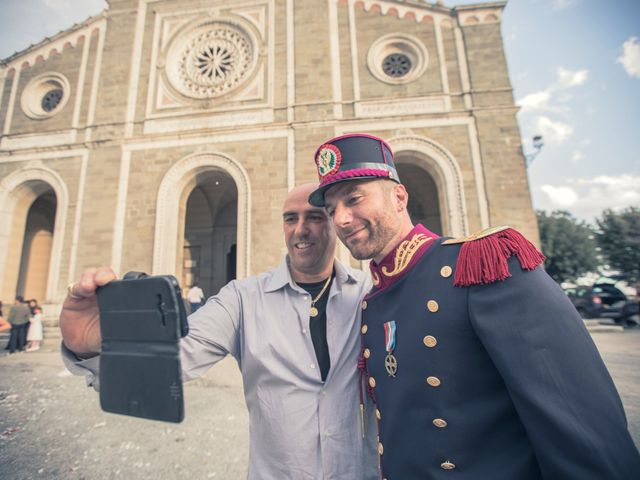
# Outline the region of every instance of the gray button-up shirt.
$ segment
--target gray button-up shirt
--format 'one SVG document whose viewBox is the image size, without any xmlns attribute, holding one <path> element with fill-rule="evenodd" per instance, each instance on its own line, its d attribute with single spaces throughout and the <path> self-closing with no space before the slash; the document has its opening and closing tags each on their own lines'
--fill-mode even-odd
<svg viewBox="0 0 640 480">
<path fill-rule="evenodd" d="M 363 441 L 360 424 L 357 362 L 360 346 L 359 330 L 360 300 L 370 288 L 369 276 L 335 262 L 336 275 L 330 290 L 327 305 L 327 337 L 331 366 L 326 382 L 322 381 L 311 337 L 309 323 L 310 295 L 293 282 L 285 259 L 277 268 L 257 276 L 231 282 L 189 318 L 189 335 L 181 342 L 181 360 L 184 380 L 198 378 L 211 366 L 229 354 L 235 357 L 242 373 L 246 402 L 250 416 L 250 444 L 249 479 L 308 480 L 333 479 L 350 480 L 379 478 L 374 436 L 376 430 L 370 406 L 367 410 L 367 439 Z"/>
</svg>

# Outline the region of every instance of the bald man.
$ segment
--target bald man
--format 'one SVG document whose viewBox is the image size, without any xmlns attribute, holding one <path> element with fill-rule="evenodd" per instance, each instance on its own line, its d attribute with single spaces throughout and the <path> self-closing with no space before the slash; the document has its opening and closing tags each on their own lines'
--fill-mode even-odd
<svg viewBox="0 0 640 480">
<path fill-rule="evenodd" d="M 283 207 L 283 231 L 288 253 L 278 267 L 256 276 L 230 282 L 189 318 L 189 334 L 181 342 L 181 360 L 184 380 L 196 378 L 229 353 L 237 360 L 243 379 L 245 397 L 250 416 L 250 442 L 249 479 L 373 479 L 379 476 L 372 444 L 363 440 L 360 423 L 357 365 L 359 350 L 359 301 L 370 288 L 369 276 L 341 264 L 335 257 L 336 238 L 332 223 L 323 208 L 310 205 L 307 199 L 317 184 L 306 184 L 295 188 L 288 194 Z M 63 336 L 63 355 L 72 372 L 90 376 L 90 384 L 98 389 L 97 361 L 101 342 L 95 289 L 116 278 L 114 272 L 107 267 L 86 270 L 65 300 L 59 321 Z"/>
</svg>

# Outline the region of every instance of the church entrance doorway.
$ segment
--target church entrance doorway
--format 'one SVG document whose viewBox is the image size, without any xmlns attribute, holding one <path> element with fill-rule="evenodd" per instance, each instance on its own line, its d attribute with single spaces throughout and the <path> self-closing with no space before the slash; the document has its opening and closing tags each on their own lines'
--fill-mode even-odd
<svg viewBox="0 0 640 480">
<path fill-rule="evenodd" d="M 441 215 L 440 199 L 440 193 L 434 179 L 426 169 L 419 165 L 416 159 L 400 157 L 396 159 L 396 165 L 399 176 L 409 194 L 408 210 L 411 218 L 414 224 L 421 223 L 430 230 L 440 235 L 443 235 L 443 227 Z"/>
<path fill-rule="evenodd" d="M 238 207 L 238 194 L 235 182 L 231 176 L 222 170 L 213 169 L 197 172 L 193 183 L 185 190 L 184 224 L 182 248 L 182 261 L 178 263 L 182 268 L 179 276 L 184 292 L 194 285 L 201 287 L 206 297 L 216 294 L 223 285 L 236 278 L 237 211 Z"/>
</svg>

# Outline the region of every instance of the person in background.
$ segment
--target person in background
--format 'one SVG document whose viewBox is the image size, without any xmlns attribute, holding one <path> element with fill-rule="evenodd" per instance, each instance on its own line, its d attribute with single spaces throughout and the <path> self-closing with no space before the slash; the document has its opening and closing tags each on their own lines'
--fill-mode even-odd
<svg viewBox="0 0 640 480">
<path fill-rule="evenodd" d="M 28 304 L 32 316 L 35 315 L 35 310 L 38 306 L 38 302 L 37 299 L 31 299 L 27 301 L 27 305 Z"/>
<path fill-rule="evenodd" d="M 195 283 L 189 290 L 187 294 L 187 298 L 190 304 L 190 309 L 191 313 L 195 313 L 203 304 L 204 296 L 203 290 Z"/>
<path fill-rule="evenodd" d="M 11 329 L 11 324 L 4 318 L 2 310 L 2 302 L 0 299 L 0 332 L 2 332 L 7 331 Z M 8 346 L 4 349 L 8 349 Z"/>
<path fill-rule="evenodd" d="M 30 325 L 28 330 L 27 339 L 28 344 L 25 352 L 31 352 L 39 350 L 41 343 L 43 339 L 43 326 L 42 322 L 43 318 L 42 308 L 39 306 L 34 306 L 34 314 L 31 320 Z"/>
<path fill-rule="evenodd" d="M 8 321 L 11 325 L 11 329 L 9 343 L 9 352 L 12 354 L 24 350 L 26 343 L 26 337 L 30 321 L 31 313 L 27 304 L 25 304 L 22 296 L 16 296 L 15 299 L 14 305 L 9 313 Z"/>
</svg>

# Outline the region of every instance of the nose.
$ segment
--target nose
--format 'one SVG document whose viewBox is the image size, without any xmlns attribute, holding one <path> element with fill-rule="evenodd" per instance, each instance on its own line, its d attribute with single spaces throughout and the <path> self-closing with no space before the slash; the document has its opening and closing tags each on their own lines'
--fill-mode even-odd
<svg viewBox="0 0 640 480">
<path fill-rule="evenodd" d="M 338 203 L 335 208 L 333 215 L 333 222 L 336 227 L 344 227 L 351 223 L 352 217 L 350 209 L 349 209 L 340 203 Z"/>
<path fill-rule="evenodd" d="M 295 229 L 295 235 L 298 237 L 302 237 L 308 234 L 309 230 L 308 226 L 305 220 L 304 219 L 300 219 L 297 223 Z"/>
</svg>

